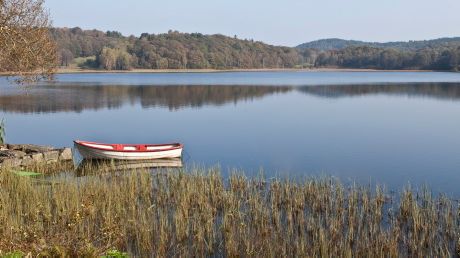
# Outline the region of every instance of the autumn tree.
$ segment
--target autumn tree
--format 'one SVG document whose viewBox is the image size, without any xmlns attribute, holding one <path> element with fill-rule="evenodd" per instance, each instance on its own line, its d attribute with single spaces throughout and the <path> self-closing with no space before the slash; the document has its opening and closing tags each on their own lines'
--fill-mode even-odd
<svg viewBox="0 0 460 258">
<path fill-rule="evenodd" d="M 115 69 L 117 56 L 116 55 L 116 50 L 110 48 L 104 47 L 101 52 L 98 56 L 97 58 L 97 62 L 98 62 L 100 67 L 104 69 L 109 70 Z"/>
<path fill-rule="evenodd" d="M 116 69 L 119 70 L 127 70 L 131 69 L 131 64 L 132 58 L 130 54 L 125 51 L 119 50 L 118 53 L 116 61 Z"/>
<path fill-rule="evenodd" d="M 103 69 L 110 70 L 128 70 L 132 68 L 131 66 L 133 57 L 127 52 L 123 49 L 115 49 L 104 47 L 99 55 L 97 55 L 97 63 L 99 63 L 99 67 Z"/>
<path fill-rule="evenodd" d="M 16 77 L 18 82 L 25 82 L 34 81 L 45 78 L 51 78 L 55 70 L 57 61 L 56 46 L 49 33 L 50 23 L 48 12 L 44 8 L 44 0 L 0 0 L 0 72 L 7 73 Z"/>
<path fill-rule="evenodd" d="M 59 52 L 59 62 L 61 66 L 69 66 L 72 61 L 74 58 L 73 54 L 70 50 L 66 49 L 61 49 Z"/>
</svg>

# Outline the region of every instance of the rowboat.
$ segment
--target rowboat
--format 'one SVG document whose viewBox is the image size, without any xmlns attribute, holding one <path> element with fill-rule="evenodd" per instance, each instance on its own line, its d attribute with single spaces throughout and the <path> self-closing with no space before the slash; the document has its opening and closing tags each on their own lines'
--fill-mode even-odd
<svg viewBox="0 0 460 258">
<path fill-rule="evenodd" d="M 169 158 L 178 158 L 182 156 L 183 145 L 179 143 L 163 144 L 110 144 L 75 140 L 74 143 L 75 147 L 83 157 L 85 159 L 119 160 L 149 160 Z"/>
</svg>

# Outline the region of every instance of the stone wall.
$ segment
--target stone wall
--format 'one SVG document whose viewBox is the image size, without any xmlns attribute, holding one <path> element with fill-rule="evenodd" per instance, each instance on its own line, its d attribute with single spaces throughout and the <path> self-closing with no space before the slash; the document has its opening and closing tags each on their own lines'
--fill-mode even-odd
<svg viewBox="0 0 460 258">
<path fill-rule="evenodd" d="M 72 160 L 72 152 L 70 148 L 62 148 L 58 149 L 46 146 L 33 145 L 29 144 L 5 144 L 0 146 L 0 167 L 16 167 L 27 166 L 32 165 L 38 163 L 50 163 L 60 161 L 68 161 Z"/>
</svg>

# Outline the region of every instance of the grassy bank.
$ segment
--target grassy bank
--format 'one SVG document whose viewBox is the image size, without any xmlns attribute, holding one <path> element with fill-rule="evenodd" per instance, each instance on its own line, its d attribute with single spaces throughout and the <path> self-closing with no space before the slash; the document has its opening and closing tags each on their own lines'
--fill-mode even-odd
<svg viewBox="0 0 460 258">
<path fill-rule="evenodd" d="M 114 249 L 141 257 L 182 255 L 210 256 L 322 256 L 326 257 L 339 256 L 355 257 L 368 256 L 455 256 L 459 246 L 459 210 L 457 204 L 444 197 L 433 197 L 427 190 L 417 194 L 408 190 L 402 191 L 396 198 L 392 198 L 382 190 L 356 186 L 345 186 L 332 178 L 316 179 L 307 179 L 301 182 L 295 182 L 257 178 L 251 179 L 236 174 L 224 180 L 217 171 L 205 170 L 151 174 L 147 172 L 102 175 L 49 184 L 19 177 L 5 171 L 0 174 L 0 255 L 17 250 L 27 253 L 46 255 L 97 256 Z"/>
</svg>

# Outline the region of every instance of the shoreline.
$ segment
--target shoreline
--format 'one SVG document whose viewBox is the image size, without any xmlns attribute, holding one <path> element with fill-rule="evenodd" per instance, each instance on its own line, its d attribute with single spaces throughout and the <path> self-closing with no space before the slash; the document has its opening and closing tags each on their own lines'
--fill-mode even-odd
<svg viewBox="0 0 460 258">
<path fill-rule="evenodd" d="M 110 70 L 92 69 L 70 68 L 60 68 L 56 70 L 56 74 L 66 74 L 89 73 L 215 73 L 238 72 L 437 72 L 433 70 L 389 70 L 367 69 L 336 68 L 315 68 L 311 69 L 291 68 L 274 68 L 252 69 L 142 69 L 120 70 Z"/>
<path fill-rule="evenodd" d="M 70 68 L 58 68 L 54 74 L 76 74 L 109 73 L 117 74 L 122 73 L 152 73 L 150 74 L 159 73 L 228 73 L 235 72 L 233 73 L 242 72 L 311 72 L 379 72 L 445 72 L 450 73 L 452 72 L 457 73 L 454 71 L 424 70 L 411 69 L 409 70 L 390 70 L 368 69 L 337 68 L 303 68 L 305 69 L 297 68 L 275 68 L 253 69 L 142 69 L 120 70 L 112 70 L 92 69 Z M 0 72 L 0 76 L 15 76 L 8 72 Z"/>
</svg>

